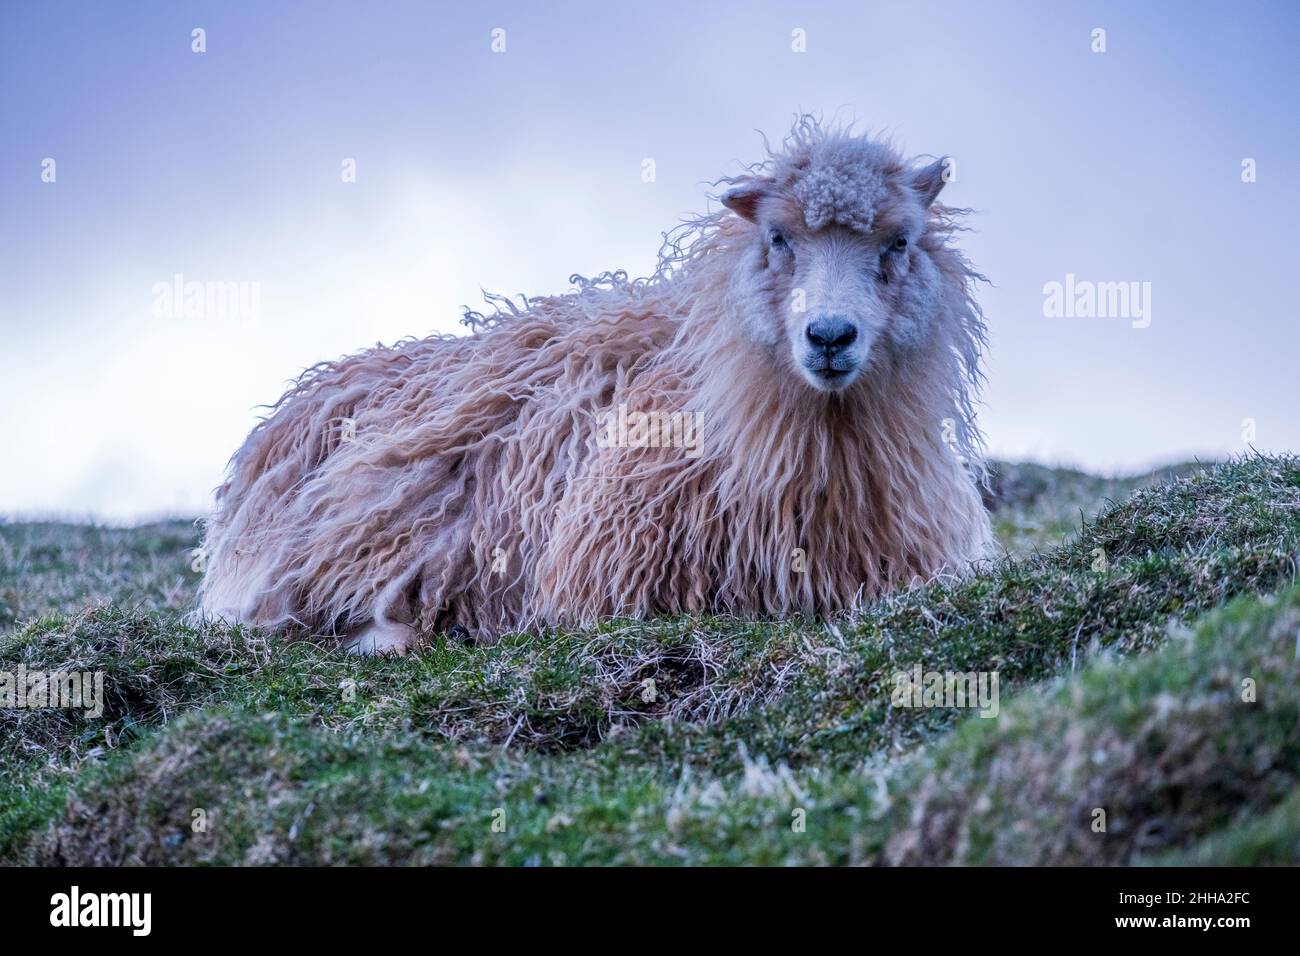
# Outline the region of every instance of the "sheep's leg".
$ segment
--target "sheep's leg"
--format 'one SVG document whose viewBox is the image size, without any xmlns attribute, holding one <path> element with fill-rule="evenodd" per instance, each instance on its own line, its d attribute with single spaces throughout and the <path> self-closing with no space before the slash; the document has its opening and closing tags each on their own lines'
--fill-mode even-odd
<svg viewBox="0 0 1300 956">
<path fill-rule="evenodd" d="M 390 653 L 404 656 L 417 639 L 418 635 L 414 628 L 407 625 L 391 621 L 373 621 L 347 640 L 344 646 L 349 653 L 365 656 Z"/>
</svg>

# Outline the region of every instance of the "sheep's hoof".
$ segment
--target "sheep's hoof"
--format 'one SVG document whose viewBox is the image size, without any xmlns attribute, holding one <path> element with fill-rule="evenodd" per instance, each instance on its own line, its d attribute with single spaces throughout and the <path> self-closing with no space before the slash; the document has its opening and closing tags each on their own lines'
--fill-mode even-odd
<svg viewBox="0 0 1300 956">
<path fill-rule="evenodd" d="M 394 622 L 381 622 L 373 621 L 346 641 L 344 647 L 348 653 L 366 656 L 381 654 L 395 654 L 403 657 L 418 638 L 417 632 L 409 626 Z"/>
<path fill-rule="evenodd" d="M 476 639 L 467 628 L 459 624 L 454 624 L 445 630 L 445 635 L 449 640 L 453 640 L 466 646 L 473 647 L 476 643 Z"/>
</svg>

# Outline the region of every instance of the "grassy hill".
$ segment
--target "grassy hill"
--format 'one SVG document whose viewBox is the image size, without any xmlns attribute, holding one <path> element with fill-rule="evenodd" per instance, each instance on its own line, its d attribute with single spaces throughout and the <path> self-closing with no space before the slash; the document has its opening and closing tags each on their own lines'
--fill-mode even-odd
<svg viewBox="0 0 1300 956">
<path fill-rule="evenodd" d="M 595 630 L 512 637 L 487 648 L 445 639 L 408 659 L 353 659 L 336 650 L 224 626 L 189 627 L 181 619 L 197 578 L 188 565 L 196 529 L 181 521 L 125 530 L 42 523 L 0 523 L 0 670 L 104 670 L 109 701 L 98 722 L 68 711 L 0 710 L 0 862 L 99 864 L 142 863 L 1244 863 L 1300 861 L 1300 589 L 1293 584 L 1300 547 L 1300 460 L 1255 456 L 1214 468 L 1184 466 L 1124 481 L 1026 465 L 999 467 L 988 498 L 1007 557 L 965 580 L 935 582 L 833 621 L 742 622 L 727 618 L 610 621 Z M 1000 713 L 987 720 L 962 707 L 897 707 L 895 674 L 921 670 L 997 673 Z"/>
</svg>

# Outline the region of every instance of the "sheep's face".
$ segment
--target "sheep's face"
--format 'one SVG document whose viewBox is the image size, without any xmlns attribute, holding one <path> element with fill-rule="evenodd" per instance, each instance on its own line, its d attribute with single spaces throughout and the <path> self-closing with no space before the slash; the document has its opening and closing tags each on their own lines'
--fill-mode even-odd
<svg viewBox="0 0 1300 956">
<path fill-rule="evenodd" d="M 823 143 L 793 163 L 782 178 L 756 177 L 726 193 L 723 204 L 754 224 L 750 244 L 733 279 L 732 298 L 745 329 L 753 340 L 773 348 L 779 363 L 791 362 L 799 375 L 815 389 L 834 393 L 848 388 L 867 370 L 874 355 L 910 347 L 924 338 L 941 296 L 941 276 L 927 249 L 928 210 L 943 183 L 943 161 L 915 172 L 902 165 L 887 148 L 864 140 L 847 139 Z"/>
</svg>

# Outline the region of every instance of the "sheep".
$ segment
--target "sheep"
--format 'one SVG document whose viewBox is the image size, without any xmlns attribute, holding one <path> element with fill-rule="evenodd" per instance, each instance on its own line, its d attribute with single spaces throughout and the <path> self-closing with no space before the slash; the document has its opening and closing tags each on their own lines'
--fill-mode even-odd
<svg viewBox="0 0 1300 956">
<path fill-rule="evenodd" d="M 980 496 L 983 441 L 973 416 L 987 329 L 973 290 L 981 278 L 952 243 L 963 213 L 935 201 L 946 180 L 944 162 L 905 162 L 891 144 L 803 116 L 768 158 L 722 180 L 721 207 L 666 233 L 654 274 L 630 281 L 623 271 L 573 278 L 570 293 L 515 301 L 489 294 L 490 315 L 466 310 L 467 336 L 436 335 L 373 348 L 305 370 L 232 458 L 202 545 L 207 564 L 197 603 L 201 616 L 342 639 L 354 652 L 400 652 L 428 636 L 450 631 L 489 641 L 503 632 L 586 626 L 607 616 L 729 614 L 747 618 L 835 614 L 941 573 L 961 574 L 991 552 L 990 524 Z"/>
</svg>

